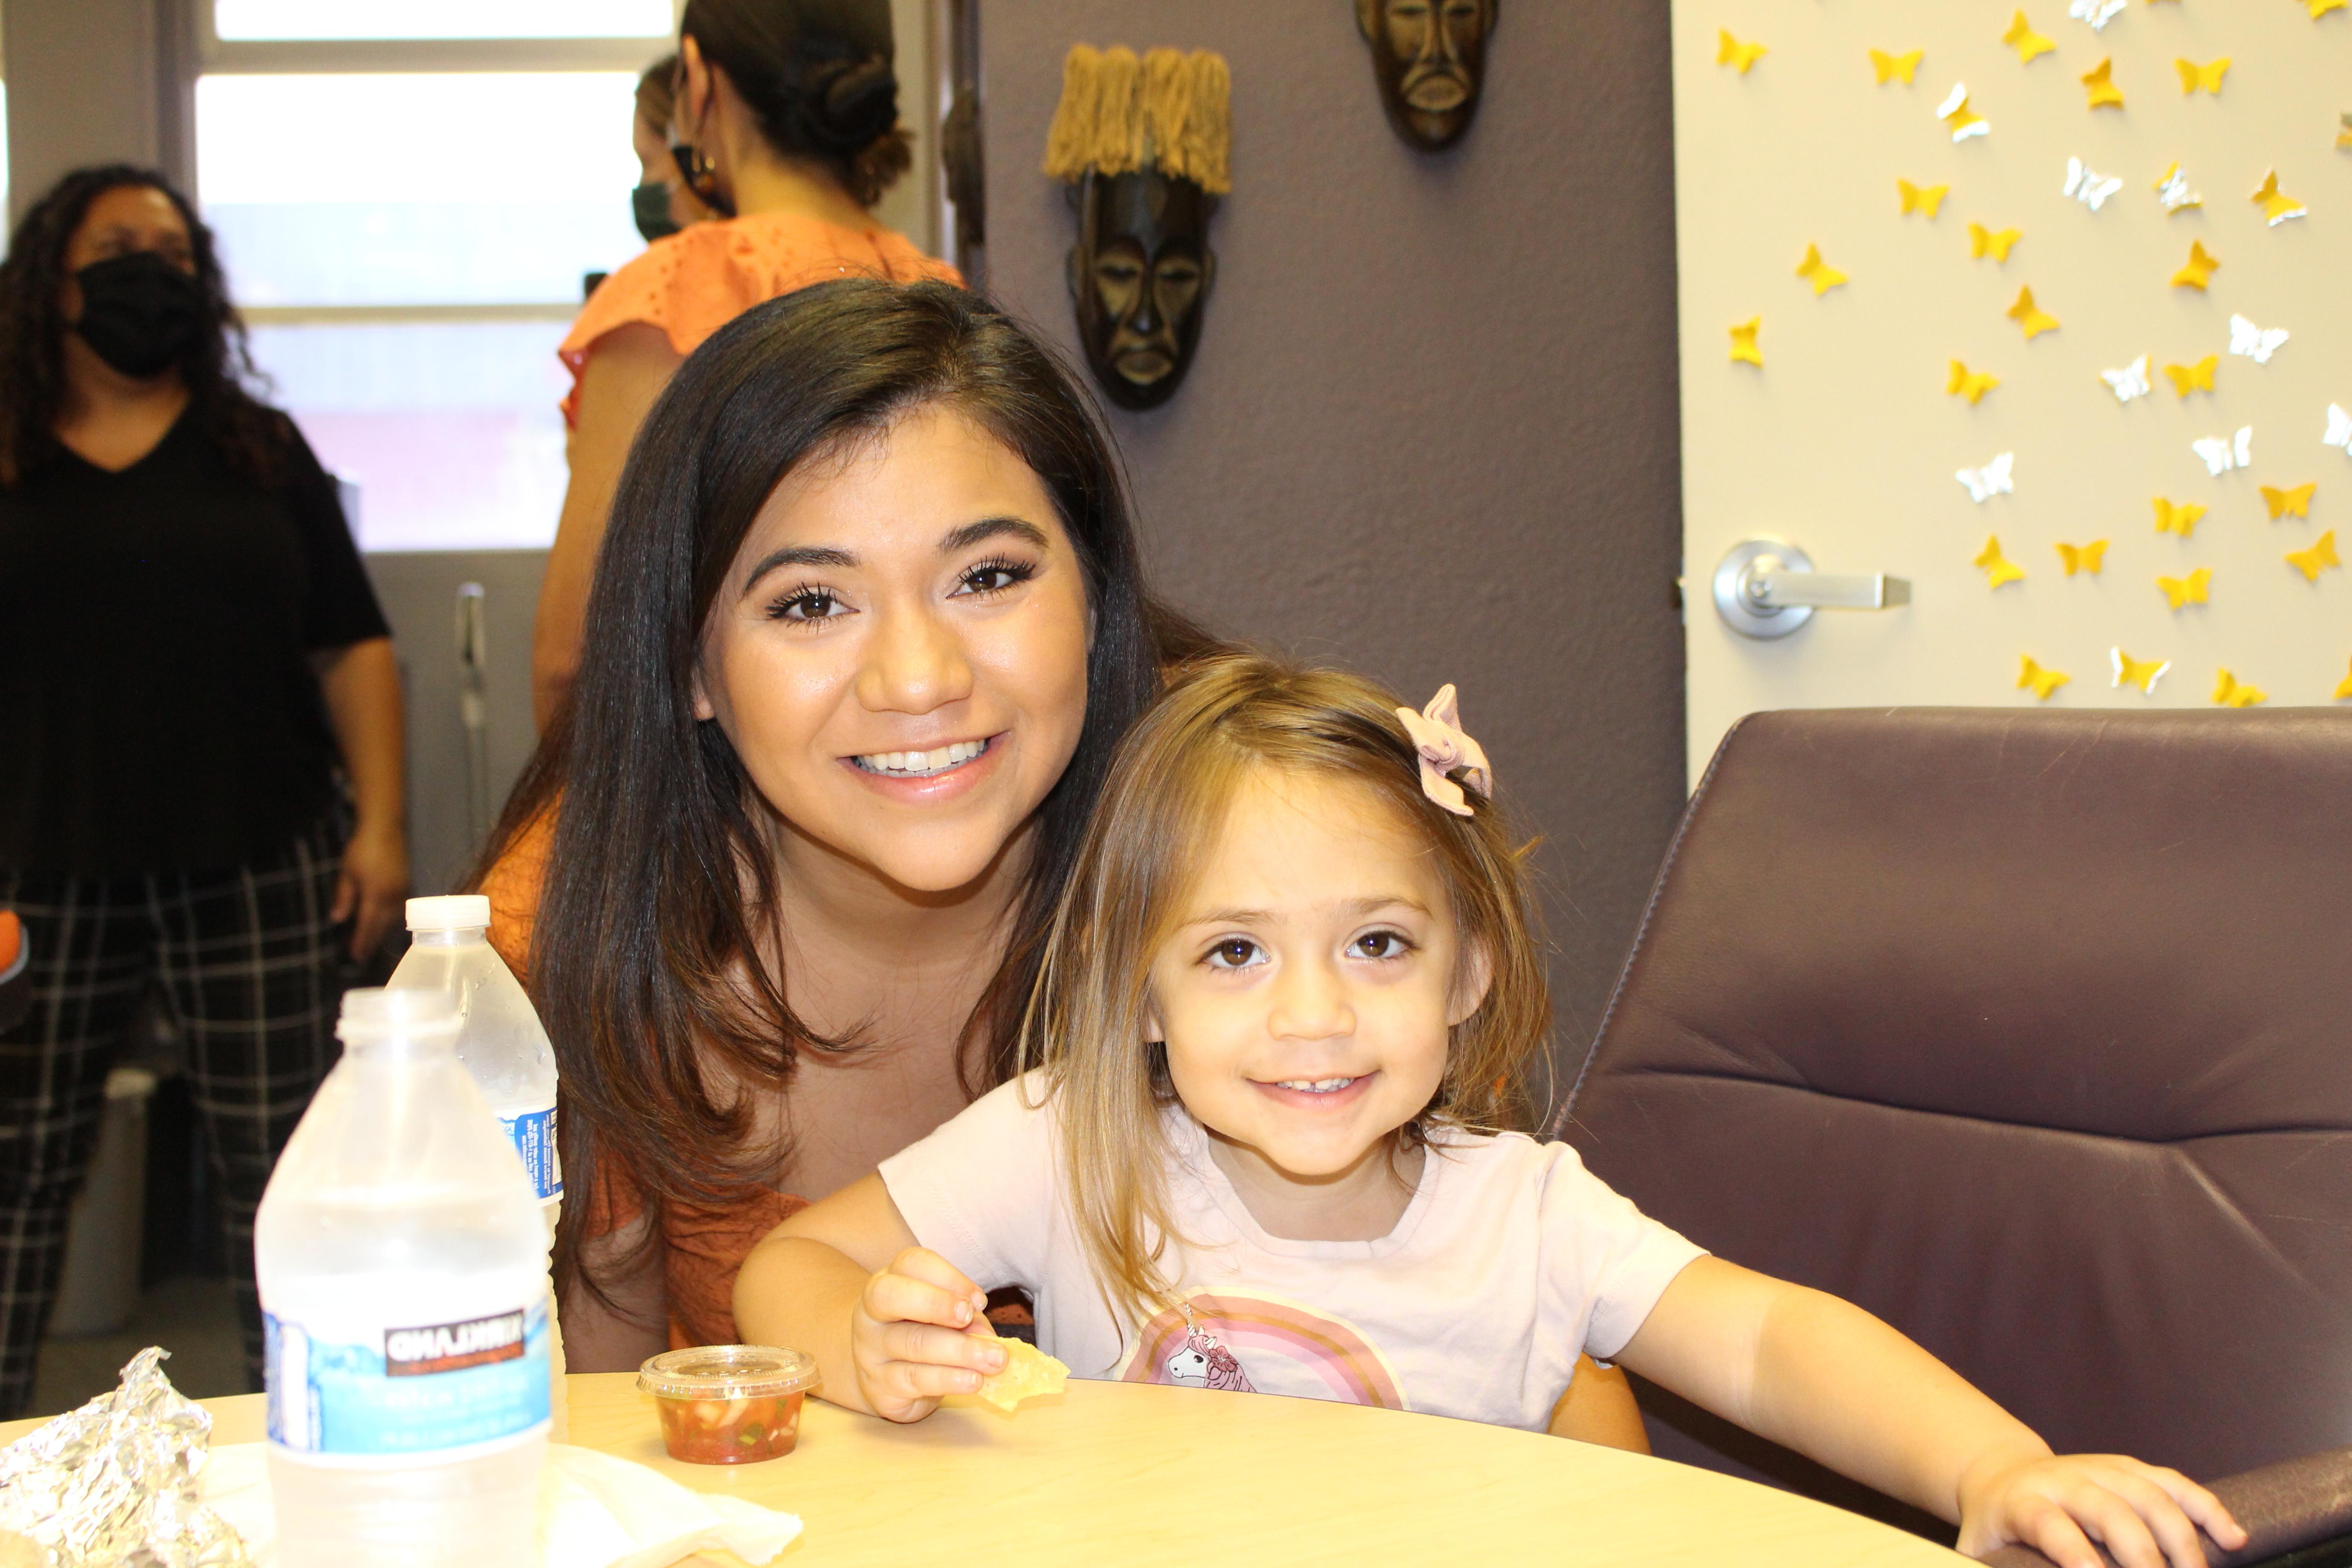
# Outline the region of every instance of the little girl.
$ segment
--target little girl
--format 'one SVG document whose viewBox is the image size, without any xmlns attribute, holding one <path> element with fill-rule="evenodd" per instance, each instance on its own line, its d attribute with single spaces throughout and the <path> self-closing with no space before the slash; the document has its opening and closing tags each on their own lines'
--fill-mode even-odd
<svg viewBox="0 0 2352 1568">
<path fill-rule="evenodd" d="M 1542 1429 L 1582 1352 L 1617 1362 L 1700 1405 L 1960 1525 L 1963 1552 L 2026 1541 L 2068 1568 L 2097 1568 L 2085 1531 L 2129 1568 L 2200 1568 L 2194 1521 L 2231 1549 L 2244 1536 L 2213 1496 L 2176 1473 L 2117 1457 L 2055 1458 L 2034 1434 L 1898 1332 L 1849 1303 L 1716 1260 L 1590 1175 L 1571 1149 L 1505 1131 L 1523 1069 L 1543 1047 L 1549 1004 L 1521 852 L 1493 803 L 1485 756 L 1456 727 L 1451 687 L 1416 714 L 1358 678 L 1234 654 L 1199 665 L 1126 740 L 1066 889 L 1024 1035 L 1025 1071 L 860 1182 L 788 1219 L 750 1257 L 733 1298 L 742 1332 L 814 1352 L 833 1402 L 910 1422 L 1005 1364 L 982 1315 L 988 1288 L 1021 1283 L 1034 1294 L 1039 1343 L 1083 1376 L 1322 1397 Z"/>
</svg>

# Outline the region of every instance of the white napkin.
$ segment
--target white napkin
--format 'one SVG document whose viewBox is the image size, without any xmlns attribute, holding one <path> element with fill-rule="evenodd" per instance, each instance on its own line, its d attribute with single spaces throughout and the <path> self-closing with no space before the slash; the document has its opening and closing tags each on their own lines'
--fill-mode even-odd
<svg viewBox="0 0 2352 1568">
<path fill-rule="evenodd" d="M 644 1466 L 585 1448 L 551 1443 L 541 1479 L 538 1505 L 541 1568 L 663 1568 L 701 1550 L 722 1549 L 754 1565 L 766 1563 L 801 1533 L 800 1518 L 722 1495 L 698 1494 Z M 201 1498 L 243 1535 L 257 1568 L 277 1568 L 276 1523 L 265 1457 L 266 1443 L 215 1447 L 202 1477 Z"/>
</svg>

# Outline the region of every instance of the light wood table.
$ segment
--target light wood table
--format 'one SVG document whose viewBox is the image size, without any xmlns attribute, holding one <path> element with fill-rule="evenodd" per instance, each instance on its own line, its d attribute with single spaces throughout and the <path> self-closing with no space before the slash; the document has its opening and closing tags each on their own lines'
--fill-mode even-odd
<svg viewBox="0 0 2352 1568">
<path fill-rule="evenodd" d="M 780 1568 L 952 1563 L 956 1568 L 1350 1563 L 1632 1564 L 1811 1568 L 1958 1568 L 1965 1560 L 1916 1538 L 1814 1501 L 1699 1469 L 1513 1429 L 1315 1401 L 1086 1381 L 1007 1417 L 984 1405 L 944 1409 L 924 1423 L 901 1427 L 809 1400 L 794 1455 L 738 1468 L 677 1464 L 664 1455 L 652 1401 L 625 1373 L 576 1375 L 569 1380 L 572 1441 L 646 1464 L 700 1491 L 728 1493 L 802 1516 L 805 1533 L 776 1561 Z M 256 1441 L 264 1435 L 260 1395 L 210 1400 L 218 1444 Z M 37 1424 L 0 1426 L 3 1442 Z"/>
</svg>

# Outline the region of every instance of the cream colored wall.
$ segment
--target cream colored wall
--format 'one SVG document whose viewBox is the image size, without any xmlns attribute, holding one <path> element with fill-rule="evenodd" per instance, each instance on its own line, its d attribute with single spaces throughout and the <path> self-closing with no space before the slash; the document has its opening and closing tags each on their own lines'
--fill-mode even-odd
<svg viewBox="0 0 2352 1568">
<path fill-rule="evenodd" d="M 1696 775 L 1731 721 L 1755 709 L 1905 703 L 2032 705 L 2017 684 L 2021 654 L 2072 675 L 2053 704 L 2204 706 L 2223 666 L 2283 704 L 2327 703 L 2352 664 L 2352 574 L 2336 568 L 2310 584 L 2282 559 L 2334 529 L 2338 552 L 2352 561 L 2352 459 L 2320 442 L 2330 401 L 2352 408 L 2352 153 L 2336 145 L 2352 95 L 2352 6 L 2310 17 L 2305 0 L 2128 0 L 2100 33 L 2067 15 L 2066 0 L 2032 0 L 2025 15 L 2058 47 L 2026 65 L 2002 41 L 2014 3 L 1674 0 L 1689 756 Z M 1706 583 L 1725 548 L 1760 531 L 1794 539 L 1823 571 L 1886 571 L 1913 580 L 1915 603 L 1892 612 L 1823 614 L 1792 637 L 1760 644 L 1734 637 L 1714 614 Z M 2252 468 L 2211 478 L 2189 443 L 2252 425 Z M 2293 333 L 2265 366 L 2228 353 L 2231 313 Z M 1976 505 L 1953 475 L 2012 450 L 2015 493 Z M 2124 183 L 2097 213 L 2061 193 L 2070 153 Z M 2172 663 L 2152 696 L 2109 686 L 2109 648 Z M 1955 145 L 1934 110 L 1959 80 L 1990 132 Z M 2269 227 L 2250 195 L 2271 168 L 2310 216 Z M 2272 521 L 2256 488 L 2317 481 L 2308 520 Z M 2220 96 L 2184 97 L 2174 61 L 2231 58 Z M 2205 199 L 2200 209 L 2168 216 L 2151 185 L 2177 160 Z M 2221 354 L 2213 393 L 2176 397 L 2161 367 Z M 2152 395 L 2120 405 L 2098 374 L 2148 353 Z M 2210 604 L 2171 611 L 2155 580 L 2210 567 Z M 2101 575 L 2064 577 L 2054 542 L 2110 540 Z M 2210 508 L 2189 540 L 2154 531 L 2155 496 Z M 2022 231 L 2005 264 L 1970 258 L 1969 221 Z M 2005 315 L 2023 285 L 2063 325 L 2029 342 Z M 1897 179 L 1950 186 L 1937 219 L 1900 215 Z M 1995 591 L 1971 562 L 1991 534 L 2027 578 Z M 1810 242 L 1851 280 L 1818 298 L 1794 270 Z M 2001 378 L 1976 407 L 1945 391 L 1951 359 Z M 2222 263 L 2205 292 L 2169 285 L 2195 239 Z M 1924 52 L 1912 85 L 1874 83 L 1872 49 Z M 1728 362 L 1728 327 L 1760 314 L 1762 368 Z M 2105 57 L 2126 106 L 2092 110 L 2080 78 Z M 1744 76 L 1717 60 L 1721 28 L 1769 49 Z"/>
</svg>

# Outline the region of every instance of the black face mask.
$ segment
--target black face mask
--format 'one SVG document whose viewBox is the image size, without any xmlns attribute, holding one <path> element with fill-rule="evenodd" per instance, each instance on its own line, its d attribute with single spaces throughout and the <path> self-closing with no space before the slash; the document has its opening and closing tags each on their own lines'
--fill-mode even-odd
<svg viewBox="0 0 2352 1568">
<path fill-rule="evenodd" d="M 632 191 L 632 211 L 636 228 L 648 243 L 678 233 L 680 226 L 671 216 L 669 186 L 661 181 L 637 184 Z"/>
<path fill-rule="evenodd" d="M 73 328 L 106 364 L 125 376 L 142 380 L 155 377 L 181 362 L 209 329 L 203 289 L 198 280 L 152 251 L 138 251 L 93 263 L 76 273 L 83 301 L 81 317 Z"/>
</svg>

